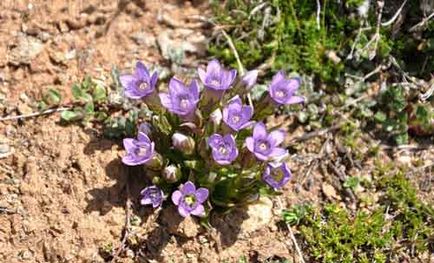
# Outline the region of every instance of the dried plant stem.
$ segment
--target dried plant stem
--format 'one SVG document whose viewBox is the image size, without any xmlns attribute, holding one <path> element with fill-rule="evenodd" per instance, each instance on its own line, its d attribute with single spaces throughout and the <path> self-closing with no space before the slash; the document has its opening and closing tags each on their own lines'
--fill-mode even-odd
<svg viewBox="0 0 434 263">
<path fill-rule="evenodd" d="M 132 203 L 130 198 L 129 187 L 129 174 L 127 177 L 126 184 L 125 189 L 126 187 L 126 192 L 127 198 L 125 207 L 125 211 L 126 215 L 125 217 L 124 234 L 121 243 L 116 251 L 113 255 L 111 262 L 116 262 L 116 260 L 123 251 L 124 251 L 129 234 L 131 210 L 131 205 Z"/>
<path fill-rule="evenodd" d="M 238 53 L 233 42 L 231 37 L 224 31 L 226 30 L 220 29 L 222 33 L 227 40 L 228 44 L 232 51 L 234 55 L 237 62 L 239 71 L 241 76 L 244 75 L 244 68 L 241 61 Z"/>
<path fill-rule="evenodd" d="M 37 112 L 29 114 L 20 115 L 16 116 L 9 116 L 1 118 L 0 117 L 0 121 L 6 121 L 22 119 L 40 116 L 43 115 L 51 114 L 52 113 L 65 111 L 70 109 L 72 108 L 66 107 L 60 107 L 62 108 L 57 108 L 45 110 L 46 111 Z"/>
<path fill-rule="evenodd" d="M 434 12 L 432 13 L 417 24 L 409 29 L 409 32 L 413 32 L 420 28 L 424 26 L 428 23 L 428 21 L 434 17 Z"/>
<path fill-rule="evenodd" d="M 301 263 L 305 263 L 303 255 L 295 237 L 291 227 L 288 223 L 285 223 L 289 231 L 290 235 L 291 238 L 298 255 Z M 283 205 L 280 197 L 277 197 L 277 201 L 279 205 L 279 209 L 282 210 L 283 210 Z"/>
<path fill-rule="evenodd" d="M 397 19 L 399 15 L 402 11 L 404 7 L 407 2 L 407 0 L 405 0 L 395 14 L 391 19 L 385 22 L 381 23 L 381 26 L 388 26 L 392 24 Z"/>
</svg>

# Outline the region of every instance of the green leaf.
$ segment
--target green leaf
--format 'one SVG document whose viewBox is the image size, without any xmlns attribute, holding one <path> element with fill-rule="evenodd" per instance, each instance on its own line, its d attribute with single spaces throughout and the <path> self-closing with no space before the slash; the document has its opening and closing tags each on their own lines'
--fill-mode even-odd
<svg viewBox="0 0 434 263">
<path fill-rule="evenodd" d="M 99 102 L 104 101 L 107 97 L 106 89 L 102 86 L 100 85 L 96 85 L 93 90 L 92 96 L 94 101 Z"/>
<path fill-rule="evenodd" d="M 73 96 L 75 100 L 80 100 L 83 95 L 83 91 L 81 89 L 80 84 L 79 86 L 76 82 L 75 84 L 73 84 L 71 89 L 72 93 Z"/>
<path fill-rule="evenodd" d="M 250 92 L 251 96 L 253 100 L 259 100 L 263 94 L 267 91 L 267 86 L 265 85 L 255 85 Z"/>
<path fill-rule="evenodd" d="M 78 113 L 74 111 L 69 111 L 69 110 L 67 111 L 63 111 L 61 114 L 61 120 L 62 120 L 66 122 L 70 122 L 75 121 L 81 119 L 81 114 Z"/>
<path fill-rule="evenodd" d="M 84 112 L 85 110 L 86 114 L 93 114 L 94 112 L 94 103 L 91 101 L 90 101 L 86 103 L 84 107 Z"/>
<path fill-rule="evenodd" d="M 43 98 L 43 100 L 47 105 L 51 106 L 60 104 L 60 103 L 62 99 L 60 92 L 54 89 L 49 89 L 45 94 Z"/>
<path fill-rule="evenodd" d="M 385 113 L 383 112 L 377 112 L 374 116 L 375 120 L 378 122 L 382 123 L 386 121 L 387 117 Z"/>
</svg>

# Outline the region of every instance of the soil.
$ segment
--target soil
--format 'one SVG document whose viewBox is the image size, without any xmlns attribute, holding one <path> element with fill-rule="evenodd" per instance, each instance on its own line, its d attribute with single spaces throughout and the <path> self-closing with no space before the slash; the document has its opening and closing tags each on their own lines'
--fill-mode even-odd
<svg viewBox="0 0 434 263">
<path fill-rule="evenodd" d="M 323 175 L 311 167 L 322 147 L 327 155 L 334 155 L 318 140 L 313 140 L 293 156 L 291 166 L 294 177 L 291 183 L 284 188 L 282 196 L 274 201 L 264 200 L 263 205 L 252 211 L 238 210 L 226 215 L 214 215 L 210 218 L 214 229 L 207 229 L 192 218 L 182 221 L 170 205 L 158 211 L 140 205 L 137 198 L 145 184 L 143 178 L 131 178 L 118 157 L 124 155 L 120 142 L 104 139 L 99 131 L 91 127 L 63 126 L 58 123 L 59 116 L 54 115 L 0 123 L 0 262 L 102 262 L 112 260 L 117 251 L 122 251 L 114 260 L 120 262 L 206 262 L 237 261 L 244 256 L 250 261 L 286 258 L 298 260 L 287 230 L 280 223 L 280 210 L 292 204 L 306 202 L 317 203 L 327 199 L 345 202 L 349 197 L 341 193 L 330 175 Z M 208 15 L 207 1 L 115 1 L 95 0 L 78 2 L 57 0 L 36 2 L 7 0 L 0 3 L 0 111 L 4 116 L 30 113 L 36 111 L 36 102 L 47 89 L 53 87 L 61 91 L 67 104 L 70 97 L 70 86 L 87 74 L 94 76 L 110 71 L 114 65 L 122 69 L 129 69 L 138 58 L 148 64 L 158 64 L 169 68 L 175 72 L 194 68 L 204 59 L 208 26 L 193 17 Z M 181 46 L 186 51 L 184 59 L 174 66 L 170 46 Z M 348 173 L 369 176 L 369 169 L 359 169 L 355 164 Z M 258 217 L 260 209 L 272 209 L 272 218 Z M 296 136 L 304 131 L 298 129 L 291 136 Z M 419 157 L 423 163 L 431 157 Z M 431 196 L 429 187 L 425 192 L 427 197 Z M 129 228 L 125 229 L 127 217 Z M 129 244 L 120 250 L 122 244 Z"/>
</svg>

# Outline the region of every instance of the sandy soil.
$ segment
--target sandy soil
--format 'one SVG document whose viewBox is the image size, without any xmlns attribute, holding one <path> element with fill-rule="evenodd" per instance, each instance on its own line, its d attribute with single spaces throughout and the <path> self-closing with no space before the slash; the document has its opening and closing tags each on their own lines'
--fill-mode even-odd
<svg viewBox="0 0 434 263">
<path fill-rule="evenodd" d="M 284 190 L 284 195 L 272 202 L 264 199 L 263 206 L 224 215 L 213 215 L 210 220 L 215 229 L 206 229 L 193 219 L 181 220 L 170 205 L 155 213 L 149 208 L 140 206 L 137 199 L 139 192 L 145 185 L 143 178 L 131 177 L 119 158 L 124 152 L 119 142 L 103 139 L 100 131 L 91 127 L 63 126 L 58 124 L 59 116 L 54 115 L 0 124 L 0 262 L 102 262 L 112 260 L 122 242 L 127 229 L 127 245 L 115 260 L 121 262 L 207 262 L 238 261 L 243 255 L 251 262 L 287 258 L 298 261 L 286 228 L 280 224 L 280 209 L 296 203 L 305 202 L 315 203 L 325 200 L 347 202 L 348 198 L 339 191 L 335 178 L 311 168 L 317 155 L 323 147 L 328 158 L 337 158 L 336 153 L 328 150 L 320 140 L 313 140 L 305 147 L 299 149 L 292 161 L 293 181 Z M 0 3 L 0 111 L 3 116 L 36 112 L 36 102 L 44 91 L 52 87 L 61 90 L 67 104 L 71 84 L 88 74 L 95 76 L 109 71 L 115 65 L 122 69 L 130 68 L 134 60 L 140 59 L 150 64 L 157 63 L 175 72 L 193 68 L 203 61 L 209 27 L 193 17 L 207 15 L 206 1 L 150 1 L 146 0 L 122 1 L 95 0 L 87 1 L 66 1 L 56 0 L 35 2 L 6 0 Z M 171 50 L 172 46 L 184 48 L 186 56 L 174 66 Z M 348 168 L 347 174 L 368 176 L 370 171 L 354 165 Z M 270 217 L 257 215 L 260 209 L 271 209 Z M 296 129 L 290 136 L 298 136 L 304 130 Z M 126 230 L 126 218 L 130 219 Z M 426 156 L 421 161 L 429 161 Z M 401 162 L 410 161 L 403 158 Z"/>
</svg>

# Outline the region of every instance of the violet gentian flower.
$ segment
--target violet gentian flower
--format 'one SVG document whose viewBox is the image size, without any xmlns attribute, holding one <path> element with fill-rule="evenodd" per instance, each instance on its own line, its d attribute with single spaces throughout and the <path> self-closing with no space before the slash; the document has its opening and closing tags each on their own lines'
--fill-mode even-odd
<svg viewBox="0 0 434 263">
<path fill-rule="evenodd" d="M 268 134 L 266 130 L 266 126 L 262 122 L 258 122 L 255 126 L 253 130 L 253 137 L 247 137 L 245 142 L 248 149 L 250 151 L 260 160 L 268 160 L 271 158 L 278 158 L 286 154 L 286 150 L 277 146 L 283 142 L 285 135 L 283 131 L 279 130 L 273 131 Z"/>
<path fill-rule="evenodd" d="M 276 190 L 277 190 L 286 184 L 291 178 L 291 172 L 287 164 L 286 163 L 280 164 L 269 163 L 266 168 L 263 174 L 262 179 L 269 185 Z"/>
<path fill-rule="evenodd" d="M 223 121 L 231 128 L 235 131 L 238 131 L 245 128 L 249 126 L 254 122 L 249 120 L 253 117 L 253 107 L 249 105 L 243 105 L 241 100 L 238 95 L 229 100 L 228 104 L 223 110 Z"/>
<path fill-rule="evenodd" d="M 238 155 L 238 151 L 234 137 L 230 134 L 223 136 L 219 134 L 214 134 L 209 137 L 208 142 L 209 145 L 212 149 L 212 154 L 214 161 L 221 165 L 227 165 L 231 163 L 236 159 Z"/>
<path fill-rule="evenodd" d="M 271 97 L 276 103 L 280 104 L 284 104 L 286 105 L 300 103 L 304 102 L 304 98 L 301 96 L 294 96 L 295 92 L 297 91 L 301 84 L 301 78 L 294 78 L 286 79 L 283 71 L 279 71 L 273 78 L 271 83 L 269 87 L 269 93 Z"/>
<path fill-rule="evenodd" d="M 199 100 L 199 87 L 196 80 L 192 80 L 188 88 L 183 82 L 173 77 L 170 81 L 169 86 L 169 93 L 161 93 L 159 94 L 162 105 L 166 108 L 171 112 L 181 116 L 186 116 L 194 112 L 197 104 Z"/>
<path fill-rule="evenodd" d="M 136 99 L 140 99 L 149 95 L 154 91 L 158 78 L 158 73 L 154 72 L 151 76 L 148 70 L 144 64 L 141 61 L 137 62 L 134 74 L 130 75 L 124 75 L 120 76 L 120 82 L 124 89 L 125 95 L 129 98 Z"/>
<path fill-rule="evenodd" d="M 137 139 L 129 138 L 125 138 L 123 141 L 124 147 L 127 153 L 122 159 L 123 163 L 130 166 L 134 166 L 144 164 L 151 160 L 154 155 L 154 141 L 153 143 L 145 133 L 139 132 Z"/>
<path fill-rule="evenodd" d="M 203 204 L 207 199 L 209 194 L 208 189 L 204 188 L 198 188 L 197 191 L 195 185 L 191 181 L 187 181 L 181 188 L 181 189 L 176 191 L 172 194 L 171 198 L 174 204 L 178 206 L 178 211 L 181 216 L 186 217 L 190 215 L 190 214 L 195 215 L 201 217 L 205 216 L 205 210 Z"/>
<path fill-rule="evenodd" d="M 163 202 L 164 194 L 162 190 L 156 186 L 152 185 L 145 188 L 140 193 L 142 197 L 140 201 L 141 205 L 148 205 L 152 204 L 153 208 L 157 208 L 157 207 L 161 206 L 162 202 Z"/>
<path fill-rule="evenodd" d="M 251 70 L 244 74 L 244 75 L 241 80 L 242 82 L 245 86 L 248 89 L 252 88 L 256 83 L 256 82 L 258 75 L 258 70 Z"/>
<path fill-rule="evenodd" d="M 199 77 L 205 86 L 210 89 L 217 91 L 223 91 L 229 89 L 233 83 L 236 77 L 237 73 L 236 69 L 228 70 L 224 69 L 217 60 L 213 59 L 215 60 L 210 61 L 207 66 L 206 71 L 201 68 L 198 68 Z"/>
</svg>

